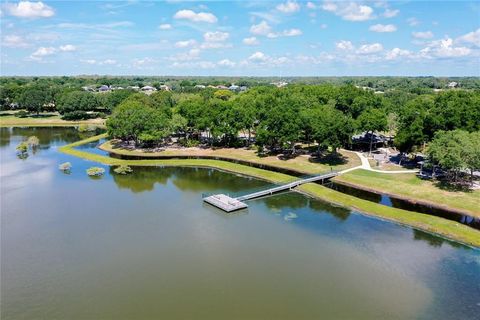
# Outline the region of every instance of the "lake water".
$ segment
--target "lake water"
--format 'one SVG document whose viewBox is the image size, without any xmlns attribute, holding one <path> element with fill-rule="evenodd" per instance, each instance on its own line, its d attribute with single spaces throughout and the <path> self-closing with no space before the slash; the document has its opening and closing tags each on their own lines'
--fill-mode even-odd
<svg viewBox="0 0 480 320">
<path fill-rule="evenodd" d="M 56 147 L 80 139 L 75 129 L 57 128 L 2 128 L 0 141 L 1 173 L 1 319 L 335 319 L 480 319 L 480 251 L 420 231 L 371 218 L 291 192 L 249 202 L 248 210 L 228 215 L 202 202 L 201 194 L 205 192 L 243 192 L 265 186 L 265 182 L 211 169 L 135 167 L 132 175 L 118 176 L 107 167 L 59 153 Z M 24 160 L 16 157 L 15 146 L 30 135 L 40 137 L 41 146 Z M 93 164 L 106 168 L 106 175 L 98 180 L 88 177 L 84 171 Z M 73 164 L 71 175 L 58 171 L 58 165 L 67 161 Z"/>
</svg>

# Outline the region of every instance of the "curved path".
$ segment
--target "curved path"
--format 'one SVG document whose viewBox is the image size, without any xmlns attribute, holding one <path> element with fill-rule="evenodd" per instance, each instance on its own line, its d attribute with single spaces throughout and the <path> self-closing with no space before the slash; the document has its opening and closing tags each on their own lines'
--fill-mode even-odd
<svg viewBox="0 0 480 320">
<path fill-rule="evenodd" d="M 342 171 L 339 173 L 344 173 L 357 169 L 362 169 L 375 172 L 382 173 L 391 174 L 412 173 L 417 173 L 420 171 L 418 170 L 394 170 L 390 171 L 374 169 L 371 167 L 369 162 L 367 158 L 360 152 L 355 152 L 355 153 L 360 159 L 362 164 L 359 166 Z"/>
</svg>

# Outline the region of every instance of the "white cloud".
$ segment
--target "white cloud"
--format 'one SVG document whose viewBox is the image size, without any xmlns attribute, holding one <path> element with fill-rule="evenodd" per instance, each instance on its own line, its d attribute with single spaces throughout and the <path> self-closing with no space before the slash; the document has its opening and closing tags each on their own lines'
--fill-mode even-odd
<svg viewBox="0 0 480 320">
<path fill-rule="evenodd" d="M 17 4 L 11 3 L 6 3 L 4 6 L 6 12 L 10 15 L 23 18 L 45 18 L 54 16 L 55 12 L 52 8 L 42 2 L 21 1 Z"/>
<path fill-rule="evenodd" d="M 299 29 L 294 28 L 292 29 L 284 30 L 281 32 L 271 32 L 267 34 L 268 39 L 269 38 L 288 37 L 294 36 L 298 36 L 303 34 L 301 30 Z"/>
<path fill-rule="evenodd" d="M 290 62 L 290 59 L 284 56 L 276 58 L 275 57 L 271 57 L 263 53 L 263 52 L 258 51 L 249 56 L 247 60 L 242 63 L 247 65 L 250 63 L 272 67 L 284 65 Z"/>
<path fill-rule="evenodd" d="M 480 28 L 476 30 L 461 36 L 455 40 L 456 42 L 463 43 L 472 44 L 478 47 L 480 47 Z"/>
<path fill-rule="evenodd" d="M 433 38 L 434 34 L 430 31 L 426 31 L 424 32 L 412 32 L 412 36 L 415 38 L 420 39 L 428 39 Z"/>
<path fill-rule="evenodd" d="M 252 61 L 253 62 L 263 62 L 267 61 L 268 58 L 267 57 L 263 52 L 258 51 L 249 56 L 248 60 Z"/>
<path fill-rule="evenodd" d="M 172 29 L 172 25 L 170 24 L 160 24 L 158 28 L 161 30 L 168 30 Z"/>
<path fill-rule="evenodd" d="M 342 41 L 337 42 L 335 45 L 337 49 L 342 50 L 353 50 L 354 48 L 354 47 L 351 41 L 342 40 Z"/>
<path fill-rule="evenodd" d="M 180 10 L 175 13 L 174 18 L 177 19 L 184 19 L 196 22 L 216 23 L 218 20 L 216 16 L 210 13 L 202 12 L 197 13 L 191 10 Z"/>
<path fill-rule="evenodd" d="M 112 65 L 117 63 L 117 61 L 113 59 L 108 59 L 104 60 L 101 64 Z"/>
<path fill-rule="evenodd" d="M 275 38 L 284 36 L 286 37 L 293 36 L 297 36 L 302 34 L 302 30 L 295 28 L 284 30 L 280 32 L 274 32 L 269 24 L 264 20 L 263 21 L 256 25 L 252 25 L 250 29 L 250 32 L 255 35 L 264 36 L 266 36 L 270 38 Z"/>
<path fill-rule="evenodd" d="M 258 45 L 259 43 L 258 39 L 255 37 L 247 37 L 249 38 L 244 38 L 243 41 L 244 44 L 252 46 L 254 45 Z"/>
<path fill-rule="evenodd" d="M 196 45 L 197 42 L 193 39 L 188 39 L 190 40 L 179 41 L 174 44 L 175 47 L 178 48 L 184 48 Z"/>
<path fill-rule="evenodd" d="M 302 31 L 299 29 L 294 28 L 292 29 L 284 30 L 282 33 L 283 36 L 289 36 L 287 37 L 294 36 L 302 35 Z"/>
<path fill-rule="evenodd" d="M 308 1 L 310 2 L 307 2 L 306 6 L 308 9 L 312 9 L 312 10 L 316 9 L 316 5 L 312 2 Z"/>
<path fill-rule="evenodd" d="M 383 33 L 394 32 L 398 29 L 397 28 L 395 25 L 391 24 L 384 25 L 382 24 L 377 24 L 370 26 L 369 30 L 371 31 Z"/>
<path fill-rule="evenodd" d="M 399 48 L 395 48 L 389 51 L 388 51 L 385 57 L 386 60 L 394 60 L 398 58 L 405 57 L 411 57 L 412 55 L 412 53 L 410 51 L 401 49 Z"/>
<path fill-rule="evenodd" d="M 443 58 L 453 58 L 466 56 L 470 54 L 472 50 L 466 47 L 457 47 L 453 46 L 453 39 L 449 38 L 446 38 L 441 40 L 436 40 L 429 43 L 426 48 L 422 49 L 420 53 L 423 57 L 430 58 L 434 57 Z"/>
<path fill-rule="evenodd" d="M 225 32 L 215 31 L 217 32 L 208 32 L 204 33 L 203 37 L 206 42 L 219 42 L 226 41 L 229 37 L 229 33 Z"/>
<path fill-rule="evenodd" d="M 386 18 L 391 18 L 397 16 L 400 11 L 399 10 L 395 10 L 389 9 L 388 8 L 384 11 L 383 16 Z"/>
<path fill-rule="evenodd" d="M 379 43 L 374 43 L 372 44 L 367 44 L 360 46 L 358 50 L 357 51 L 358 54 L 370 54 L 377 53 L 383 50 L 383 46 Z"/>
<path fill-rule="evenodd" d="M 258 24 L 254 25 L 251 26 L 250 31 L 252 34 L 257 35 L 261 35 L 265 36 L 269 34 L 272 30 L 270 25 L 264 20 Z"/>
<path fill-rule="evenodd" d="M 83 60 L 82 58 L 81 62 L 84 63 L 92 65 L 112 65 L 117 64 L 117 61 L 113 59 L 107 59 L 99 61 L 94 59 L 87 59 Z"/>
<path fill-rule="evenodd" d="M 36 61 L 42 60 L 42 58 L 47 56 L 55 54 L 57 50 L 53 47 L 40 47 L 34 52 L 30 55 L 30 58 L 33 60 L 38 60 Z"/>
<path fill-rule="evenodd" d="M 300 10 L 300 8 L 299 4 L 295 1 L 286 0 L 288 1 L 286 3 L 282 3 L 276 6 L 276 9 L 281 12 L 286 13 L 292 13 L 296 12 Z"/>
<path fill-rule="evenodd" d="M 186 62 L 174 62 L 171 66 L 175 68 L 192 68 L 211 69 L 215 68 L 218 66 L 216 64 L 210 61 L 195 61 L 193 62 L 190 61 Z"/>
<path fill-rule="evenodd" d="M 188 61 L 197 60 L 199 57 L 201 51 L 197 48 L 193 48 L 188 51 L 188 52 L 176 54 L 174 55 L 169 57 L 168 60 L 176 62 L 183 61 Z"/>
<path fill-rule="evenodd" d="M 236 63 L 228 59 L 225 59 L 218 61 L 217 65 L 224 67 L 233 67 L 237 64 Z"/>
<path fill-rule="evenodd" d="M 374 18 L 374 12 L 371 7 L 353 2 L 339 2 L 325 1 L 322 6 L 323 10 L 331 12 L 345 20 L 352 21 L 364 21 L 369 20 Z"/>
<path fill-rule="evenodd" d="M 74 45 L 68 44 L 66 45 L 61 46 L 60 45 L 59 50 L 65 52 L 69 52 L 76 51 L 76 47 Z"/>
<path fill-rule="evenodd" d="M 153 64 L 157 61 L 153 59 L 148 57 L 146 57 L 142 59 L 137 58 L 132 60 L 132 67 L 138 69 L 151 69 Z"/>
<path fill-rule="evenodd" d="M 417 18 L 413 17 L 407 19 L 407 23 L 411 26 L 416 26 L 420 24 L 420 22 Z"/>
<path fill-rule="evenodd" d="M 16 35 L 7 35 L 5 36 L 4 37 L 2 43 L 3 46 L 13 48 L 25 48 L 29 46 L 29 45 L 25 40 L 23 37 Z"/>
<path fill-rule="evenodd" d="M 87 59 L 85 60 L 80 60 L 81 62 L 89 64 L 96 64 L 97 61 L 94 59 Z"/>
</svg>

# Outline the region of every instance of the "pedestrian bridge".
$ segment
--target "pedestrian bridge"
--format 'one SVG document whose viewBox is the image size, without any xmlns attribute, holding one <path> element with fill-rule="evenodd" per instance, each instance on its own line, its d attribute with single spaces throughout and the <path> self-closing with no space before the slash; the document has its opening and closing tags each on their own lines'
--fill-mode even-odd
<svg viewBox="0 0 480 320">
<path fill-rule="evenodd" d="M 295 181 L 282 185 L 254 192 L 236 197 L 232 197 L 224 194 L 204 195 L 203 197 L 203 201 L 223 210 L 223 211 L 230 212 L 242 209 L 249 206 L 243 202 L 283 191 L 292 189 L 302 184 L 319 181 L 323 182 L 338 175 L 339 173 L 335 171 L 330 172 L 318 175 L 304 177 Z"/>
</svg>

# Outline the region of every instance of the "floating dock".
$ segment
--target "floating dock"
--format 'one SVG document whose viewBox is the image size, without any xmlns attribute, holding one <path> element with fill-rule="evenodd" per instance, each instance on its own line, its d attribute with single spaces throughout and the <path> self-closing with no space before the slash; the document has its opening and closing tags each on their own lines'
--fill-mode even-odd
<svg viewBox="0 0 480 320">
<path fill-rule="evenodd" d="M 229 196 L 224 194 L 220 194 L 208 196 L 203 198 L 203 201 L 208 203 L 227 212 L 230 212 L 242 209 L 249 206 L 242 201 L 250 200 L 272 194 L 282 191 L 286 190 L 290 190 L 302 184 L 312 182 L 318 181 L 322 181 L 329 179 L 338 175 L 338 172 L 333 171 L 328 173 L 297 180 L 287 184 L 252 193 L 235 198 Z"/>
<path fill-rule="evenodd" d="M 223 194 L 216 194 L 218 195 L 214 195 L 203 198 L 203 201 L 223 210 L 223 211 L 230 212 L 246 208 L 248 207 L 248 205 L 240 201 L 235 198 L 232 198 L 227 195 Z"/>
</svg>

